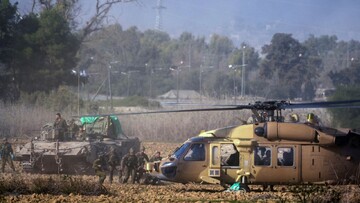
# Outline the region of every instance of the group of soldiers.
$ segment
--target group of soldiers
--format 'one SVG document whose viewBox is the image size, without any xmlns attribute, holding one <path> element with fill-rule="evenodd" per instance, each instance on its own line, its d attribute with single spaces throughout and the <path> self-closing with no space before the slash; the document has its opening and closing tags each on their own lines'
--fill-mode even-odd
<svg viewBox="0 0 360 203">
<path fill-rule="evenodd" d="M 148 155 L 145 152 L 145 147 L 142 147 L 141 151 L 136 153 L 133 148 L 130 148 L 128 153 L 120 160 L 114 148 L 111 149 L 106 161 L 106 155 L 99 155 L 98 159 L 93 162 L 93 167 L 97 176 L 99 177 L 99 184 L 103 184 L 106 178 L 106 172 L 107 174 L 106 166 L 108 166 L 109 178 L 109 182 L 112 183 L 113 179 L 114 173 L 117 169 L 116 167 L 120 165 L 120 169 L 118 170 L 119 174 L 119 183 L 127 183 L 131 176 L 131 183 L 139 183 L 143 176 L 146 172 L 145 167 L 147 162 L 154 162 L 154 168 L 157 172 L 159 168 L 159 163 L 163 157 L 160 156 L 160 152 L 157 152 L 149 159 Z"/>
</svg>

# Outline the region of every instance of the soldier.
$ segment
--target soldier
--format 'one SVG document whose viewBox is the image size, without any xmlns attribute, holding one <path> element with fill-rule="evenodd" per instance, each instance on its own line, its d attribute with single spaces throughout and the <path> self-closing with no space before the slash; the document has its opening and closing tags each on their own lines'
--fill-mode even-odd
<svg viewBox="0 0 360 203">
<path fill-rule="evenodd" d="M 69 133 L 69 135 L 71 139 L 72 140 L 76 138 L 80 132 L 80 127 L 75 123 L 75 119 L 71 119 L 69 123 L 68 129 Z"/>
<path fill-rule="evenodd" d="M 106 174 L 104 169 L 105 167 L 105 159 L 104 155 L 100 154 L 102 155 L 99 155 L 98 159 L 96 159 L 93 163 L 93 169 L 95 169 L 95 172 L 98 177 L 99 175 L 99 184 L 101 185 L 103 184 L 106 177 Z"/>
<path fill-rule="evenodd" d="M 53 125 L 55 132 L 55 140 L 63 141 L 64 140 L 65 132 L 67 131 L 67 127 L 68 127 L 66 122 L 65 119 L 62 118 L 60 113 L 56 113 L 56 118 Z"/>
<path fill-rule="evenodd" d="M 159 172 L 159 168 L 160 162 L 162 159 L 162 158 L 159 151 L 158 151 L 150 158 L 150 162 L 154 162 L 154 167 L 155 171 Z"/>
<path fill-rule="evenodd" d="M 150 162 L 149 161 L 148 155 L 145 152 L 145 147 L 143 146 L 141 151 L 137 153 L 136 154 L 137 159 L 138 161 L 137 176 L 136 180 L 139 184 L 140 182 L 140 180 L 145 172 L 145 171 L 144 167 L 146 162 Z"/>
<path fill-rule="evenodd" d="M 123 183 L 127 183 L 128 180 L 131 174 L 131 181 L 134 185 L 136 176 L 136 171 L 138 163 L 137 158 L 134 152 L 133 148 L 129 148 L 129 153 L 124 156 L 121 161 L 121 170 L 125 172 L 125 176 L 123 180 Z"/>
<path fill-rule="evenodd" d="M 1 147 L 1 151 L 2 169 L 3 174 L 4 172 L 5 166 L 7 162 L 8 162 L 13 171 L 15 171 L 15 168 L 13 162 L 13 158 L 14 156 L 12 146 L 5 137 L 3 140 L 3 143 Z"/>
<path fill-rule="evenodd" d="M 113 174 L 116 169 L 116 165 L 117 167 L 119 163 L 119 159 L 117 153 L 116 155 L 116 151 L 115 148 L 111 148 L 111 151 L 110 151 L 108 163 L 109 167 L 109 182 L 112 183 L 113 179 Z M 119 183 L 121 179 L 121 173 L 119 170 Z"/>
</svg>

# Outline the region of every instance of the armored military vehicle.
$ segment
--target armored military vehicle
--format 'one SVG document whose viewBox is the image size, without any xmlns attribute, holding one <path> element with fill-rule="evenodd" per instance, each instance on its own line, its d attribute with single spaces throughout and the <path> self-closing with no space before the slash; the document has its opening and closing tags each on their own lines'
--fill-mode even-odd
<svg viewBox="0 0 360 203">
<path fill-rule="evenodd" d="M 30 142 L 18 147 L 16 150 L 15 160 L 20 161 L 24 171 L 32 173 L 59 174 L 90 174 L 94 173 L 92 166 L 93 161 L 100 155 L 108 155 L 111 150 L 115 150 L 120 159 L 132 148 L 137 152 L 140 147 L 140 142 L 138 138 L 128 138 L 123 132 L 118 118 L 114 116 L 89 116 L 87 117 L 82 117 L 78 120 L 72 119 L 69 123 L 69 128 L 66 132 L 63 140 L 55 139 L 55 130 L 52 124 L 47 124 L 42 127 L 40 136 L 35 138 Z"/>
</svg>

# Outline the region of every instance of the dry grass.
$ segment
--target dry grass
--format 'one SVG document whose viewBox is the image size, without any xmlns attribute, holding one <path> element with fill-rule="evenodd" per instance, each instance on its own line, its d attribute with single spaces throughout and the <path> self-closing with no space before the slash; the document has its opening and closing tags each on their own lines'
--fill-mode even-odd
<svg viewBox="0 0 360 203">
<path fill-rule="evenodd" d="M 144 115 L 119 116 L 125 134 L 132 137 L 138 137 L 142 140 L 147 141 L 182 142 L 189 138 L 197 135 L 202 130 L 210 130 L 234 125 L 238 125 L 245 121 L 251 116 L 251 112 L 247 110 L 241 111 L 227 111 L 205 112 L 181 113 L 152 114 Z M 17 137 L 23 137 L 27 138 L 39 135 L 40 129 L 45 123 L 53 122 L 55 113 L 40 107 L 30 107 L 23 105 L 11 105 L 9 106 L 1 105 L 0 112 L 0 136 Z M 306 114 L 312 112 L 320 117 L 324 125 L 329 125 L 331 119 L 324 109 L 320 110 L 309 110 L 311 111 L 299 110 L 296 111 L 300 116 L 303 122 L 306 118 Z M 61 112 L 64 118 L 69 119 L 75 114 L 72 112 Z M 292 111 L 286 111 L 282 114 L 286 117 Z"/>
<path fill-rule="evenodd" d="M 139 137 L 141 140 L 152 141 L 179 142 L 184 141 L 189 138 L 197 135 L 202 130 L 210 130 L 238 124 L 242 121 L 239 120 L 247 117 L 243 114 L 237 114 L 237 112 L 203 112 L 199 113 L 180 113 L 176 114 L 172 113 L 168 114 L 146 115 L 141 115 L 121 117 L 119 118 L 126 134 Z"/>
<path fill-rule="evenodd" d="M 108 190 L 102 190 L 98 185 L 96 181 L 93 176 L 78 176 L 56 175 L 40 175 L 18 174 L 11 174 L 7 173 L 0 176 L 0 194 L 4 195 L 17 194 L 46 194 L 59 195 L 63 194 L 67 195 L 71 193 L 75 194 L 84 195 L 92 195 L 109 194 Z"/>
<path fill-rule="evenodd" d="M 0 103 L 0 116 L 1 114 L 0 121 L 0 136 L 4 137 L 5 136 L 12 136 L 10 137 L 19 136 L 31 136 L 39 133 L 41 126 L 48 122 L 53 122 L 55 113 L 49 111 L 44 108 L 38 107 L 29 107 L 25 105 L 4 105 Z"/>
</svg>

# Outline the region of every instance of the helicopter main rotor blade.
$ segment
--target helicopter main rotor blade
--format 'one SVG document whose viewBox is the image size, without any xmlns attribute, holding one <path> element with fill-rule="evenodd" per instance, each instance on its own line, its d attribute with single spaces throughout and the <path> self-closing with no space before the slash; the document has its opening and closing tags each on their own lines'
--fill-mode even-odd
<svg viewBox="0 0 360 203">
<path fill-rule="evenodd" d="M 213 111 L 217 111 L 240 110 L 246 109 L 253 110 L 262 110 L 269 111 L 290 109 L 323 108 L 360 108 L 360 100 L 348 100 L 346 101 L 333 101 L 319 102 L 297 103 L 291 103 L 287 101 L 263 101 L 265 102 L 258 101 L 253 104 L 241 105 L 215 105 L 214 104 L 215 108 L 197 108 L 191 109 L 173 110 L 169 110 L 136 112 L 113 113 L 107 114 L 99 114 L 76 116 L 72 117 L 95 116 L 107 116 L 130 115 L 143 115 L 150 114 L 173 113 L 192 112 Z"/>
<path fill-rule="evenodd" d="M 246 109 L 250 109 L 254 108 L 250 105 L 239 105 L 234 107 L 220 108 L 207 108 L 191 109 L 173 110 L 167 110 L 155 111 L 151 111 L 145 112 L 147 111 L 141 112 L 130 112 L 118 113 L 104 114 L 88 115 L 84 115 L 80 116 L 80 117 L 87 116 L 85 117 L 96 116 L 108 116 L 127 115 L 139 115 L 154 114 L 169 113 L 173 113 L 192 112 L 211 111 L 218 111 L 237 110 Z M 78 117 L 79 116 L 72 116 L 74 117 Z"/>
<path fill-rule="evenodd" d="M 308 108 L 358 108 L 359 103 L 360 105 L 360 100 L 349 100 L 345 101 L 336 101 L 318 102 L 300 103 L 292 103 L 288 102 L 286 103 L 282 103 L 280 106 L 281 109 L 289 109 Z"/>
<path fill-rule="evenodd" d="M 263 101 L 265 102 L 258 101 L 253 104 L 248 104 L 254 107 L 251 109 L 264 110 L 278 110 L 285 109 L 316 108 L 359 108 L 360 102 L 360 100 L 348 100 L 346 101 L 331 101 L 317 102 L 297 103 L 293 103 L 286 101 Z M 236 108 L 238 106 L 236 105 L 214 105 L 217 106 L 232 107 Z"/>
</svg>

